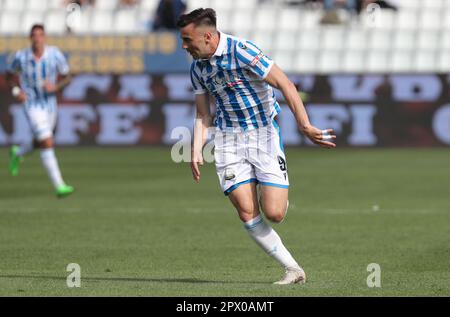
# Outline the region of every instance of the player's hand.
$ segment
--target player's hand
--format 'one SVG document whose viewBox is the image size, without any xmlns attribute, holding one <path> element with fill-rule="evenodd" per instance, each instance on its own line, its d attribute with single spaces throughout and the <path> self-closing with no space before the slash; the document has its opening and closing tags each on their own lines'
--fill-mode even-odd
<svg viewBox="0 0 450 317">
<path fill-rule="evenodd" d="M 322 147 L 327 148 L 334 148 L 337 146 L 332 141 L 336 139 L 336 135 L 334 133 L 333 129 L 331 129 L 321 130 L 311 125 L 302 130 L 303 133 L 314 143 Z"/>
<path fill-rule="evenodd" d="M 57 86 L 54 84 L 47 81 L 45 82 L 43 87 L 46 92 L 52 94 L 57 92 Z"/>
<path fill-rule="evenodd" d="M 196 153 L 196 151 L 193 151 L 191 155 L 191 168 L 194 180 L 197 182 L 201 181 L 200 180 L 200 171 L 199 166 L 203 165 L 203 158 L 201 154 L 202 153 Z"/>
</svg>

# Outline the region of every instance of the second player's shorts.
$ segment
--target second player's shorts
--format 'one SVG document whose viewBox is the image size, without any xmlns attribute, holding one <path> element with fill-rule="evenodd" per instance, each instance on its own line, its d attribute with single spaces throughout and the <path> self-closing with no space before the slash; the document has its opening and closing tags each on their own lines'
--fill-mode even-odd
<svg viewBox="0 0 450 317">
<path fill-rule="evenodd" d="M 214 155 L 217 173 L 221 187 L 226 196 L 242 184 L 254 182 L 264 186 L 270 186 L 282 188 L 288 188 L 289 184 L 286 159 L 278 125 L 274 120 L 272 123 L 264 127 L 240 133 L 234 133 L 222 131 L 216 131 L 215 140 L 215 151 Z"/>
<path fill-rule="evenodd" d="M 34 138 L 38 141 L 42 141 L 48 138 L 53 136 L 53 131 L 55 128 L 57 116 L 57 111 L 49 107 L 33 106 L 29 106 L 25 108 L 25 113 L 30 125 Z"/>
</svg>

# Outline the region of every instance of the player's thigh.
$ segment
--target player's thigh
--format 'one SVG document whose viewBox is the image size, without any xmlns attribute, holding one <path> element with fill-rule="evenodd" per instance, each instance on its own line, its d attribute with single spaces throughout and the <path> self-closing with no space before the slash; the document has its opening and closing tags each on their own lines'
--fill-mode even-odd
<svg viewBox="0 0 450 317">
<path fill-rule="evenodd" d="M 238 150 L 242 148 L 242 138 L 232 134 L 231 135 L 220 132 L 217 132 L 215 139 L 215 151 L 214 156 L 217 175 L 223 192 L 226 196 L 241 186 L 248 183 L 256 182 L 253 166 L 246 160 L 244 151 Z"/>
<path fill-rule="evenodd" d="M 230 200 L 236 209 L 238 213 L 241 220 L 245 222 L 249 221 L 254 218 L 259 214 L 259 205 L 257 196 L 256 183 L 248 183 L 240 186 L 231 192 L 228 196 Z"/>
<path fill-rule="evenodd" d="M 261 197 L 260 198 L 261 208 L 267 218 L 275 222 L 281 222 L 285 216 L 287 207 L 288 199 L 288 188 L 282 188 L 271 186 L 260 186 Z"/>
<path fill-rule="evenodd" d="M 289 182 L 288 171 L 284 149 L 278 127 L 273 125 L 269 125 L 259 129 L 250 135 L 249 144 L 249 161 L 254 169 L 257 180 L 261 186 L 274 187 L 277 189 L 287 189 L 289 186 Z"/>
<path fill-rule="evenodd" d="M 279 129 L 275 121 L 272 124 L 260 129 L 251 136 L 249 144 L 253 150 L 250 159 L 255 171 L 255 175 L 260 186 L 261 196 L 261 208 L 265 215 L 271 220 L 277 222 L 281 221 L 285 215 L 288 198 L 288 192 L 289 182 L 286 159 Z"/>
<path fill-rule="evenodd" d="M 34 138 L 38 143 L 42 143 L 43 141 L 53 137 L 53 125 L 52 118 L 48 111 L 38 106 L 32 106 L 25 110 L 26 116 L 29 122 Z"/>
<path fill-rule="evenodd" d="M 49 121 L 51 128 L 53 132 L 56 130 L 56 126 L 58 117 L 58 113 L 56 105 L 54 105 L 54 106 L 50 108 L 49 115 Z"/>
<path fill-rule="evenodd" d="M 43 148 L 50 148 L 54 147 L 54 135 L 56 128 L 57 118 L 57 114 L 56 105 L 51 106 L 53 107 L 49 107 L 49 110 L 47 114 L 48 122 L 49 128 L 50 126 L 51 135 L 44 139 L 40 142 L 40 147 Z"/>
</svg>

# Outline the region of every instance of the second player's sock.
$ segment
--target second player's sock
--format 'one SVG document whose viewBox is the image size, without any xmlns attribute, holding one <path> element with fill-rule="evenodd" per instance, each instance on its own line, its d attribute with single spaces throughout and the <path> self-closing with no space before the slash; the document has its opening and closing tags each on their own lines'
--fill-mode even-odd
<svg viewBox="0 0 450 317">
<path fill-rule="evenodd" d="M 264 220 L 261 215 L 259 215 L 251 220 L 245 223 L 245 228 L 249 234 L 261 248 L 274 258 L 282 265 L 287 269 L 299 269 L 300 267 L 290 253 L 283 244 L 279 236 Z"/>
<path fill-rule="evenodd" d="M 42 149 L 40 153 L 42 162 L 52 183 L 55 188 L 56 189 L 64 184 L 60 171 L 58 164 L 53 148 L 49 148 L 47 149 Z"/>
<path fill-rule="evenodd" d="M 23 157 L 25 155 L 30 152 L 34 149 L 34 147 L 33 143 L 25 143 L 20 145 L 19 150 L 17 153 L 17 156 Z"/>
</svg>

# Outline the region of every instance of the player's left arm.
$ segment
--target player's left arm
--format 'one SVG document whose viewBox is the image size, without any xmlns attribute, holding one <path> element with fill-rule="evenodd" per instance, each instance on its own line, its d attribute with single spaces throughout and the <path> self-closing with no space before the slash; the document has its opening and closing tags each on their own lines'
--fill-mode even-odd
<svg viewBox="0 0 450 317">
<path fill-rule="evenodd" d="M 281 91 L 297 122 L 299 128 L 302 132 L 305 135 L 314 143 L 326 148 L 336 148 L 335 144 L 326 140 L 334 140 L 336 137 L 332 129 L 325 130 L 325 132 L 315 127 L 310 123 L 308 115 L 298 92 L 295 86 L 275 63 L 271 68 L 268 74 L 264 80 L 273 87 Z"/>
<path fill-rule="evenodd" d="M 72 79 L 72 75 L 69 73 L 70 74 L 62 75 L 61 74 L 61 78 L 54 84 L 48 81 L 47 80 L 44 84 L 44 87 L 47 93 L 56 93 L 60 91 L 66 87 L 68 85 L 69 85 Z"/>
<path fill-rule="evenodd" d="M 56 93 L 60 91 L 70 84 L 72 77 L 69 70 L 69 66 L 65 57 L 59 49 L 55 49 L 55 54 L 57 69 L 60 75 L 60 79 L 54 84 L 48 81 L 44 82 L 44 87 L 47 93 Z"/>
</svg>

